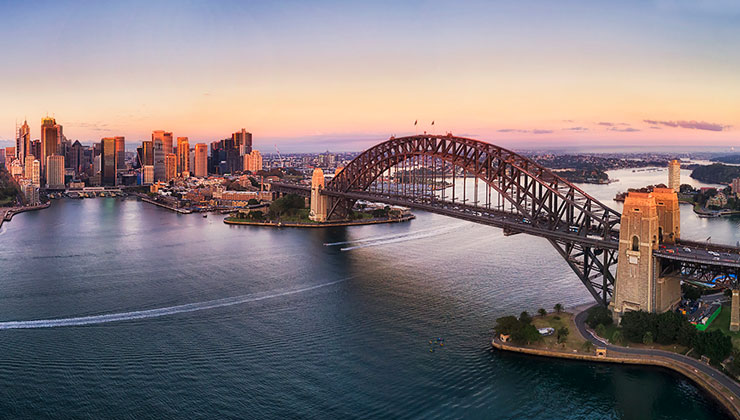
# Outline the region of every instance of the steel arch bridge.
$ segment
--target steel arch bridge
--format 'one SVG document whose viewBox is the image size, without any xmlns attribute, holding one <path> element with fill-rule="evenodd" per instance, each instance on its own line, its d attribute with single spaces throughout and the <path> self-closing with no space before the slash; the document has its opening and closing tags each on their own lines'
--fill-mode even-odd
<svg viewBox="0 0 740 420">
<path fill-rule="evenodd" d="M 321 193 L 330 197 L 328 219 L 344 218 L 357 200 L 379 201 L 412 207 L 502 228 L 506 234 L 526 233 L 548 239 L 599 303 L 606 305 L 612 294 L 615 278 L 612 269 L 617 261 L 619 213 L 605 205 L 551 171 L 529 159 L 506 149 L 482 141 L 448 135 L 430 135 L 425 134 L 390 139 L 363 152 L 327 183 Z M 454 190 L 456 182 L 463 183 L 462 196 L 458 197 Z M 451 187 L 454 191 L 449 198 L 444 194 Z M 467 186 L 468 181 L 472 184 L 472 195 Z"/>
</svg>

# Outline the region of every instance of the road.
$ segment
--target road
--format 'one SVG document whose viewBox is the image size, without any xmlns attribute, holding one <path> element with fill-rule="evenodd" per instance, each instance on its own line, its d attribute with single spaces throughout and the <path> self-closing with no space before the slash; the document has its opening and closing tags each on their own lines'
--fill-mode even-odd
<svg viewBox="0 0 740 420">
<path fill-rule="evenodd" d="M 624 347 L 606 343 L 598 339 L 586 329 L 585 320 L 587 316 L 587 311 L 582 311 L 576 315 L 575 322 L 580 334 L 595 345 L 601 347 L 606 347 L 608 351 L 612 351 L 627 354 L 649 356 L 659 356 L 673 360 L 691 366 L 695 371 L 699 371 L 708 375 L 724 386 L 734 394 L 735 398 L 740 398 L 740 384 L 711 366 L 690 357 L 666 351 L 654 349 L 641 349 Z"/>
</svg>

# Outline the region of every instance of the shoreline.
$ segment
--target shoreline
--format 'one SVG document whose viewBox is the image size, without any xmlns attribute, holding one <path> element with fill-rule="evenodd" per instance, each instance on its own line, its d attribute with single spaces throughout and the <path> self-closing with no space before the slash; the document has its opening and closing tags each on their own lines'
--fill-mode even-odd
<svg viewBox="0 0 740 420">
<path fill-rule="evenodd" d="M 280 228 L 280 227 L 303 228 L 323 228 L 330 227 L 353 226 L 366 225 L 407 222 L 415 218 L 414 214 L 396 219 L 372 219 L 365 221 L 344 221 L 336 222 L 314 223 L 280 222 L 240 221 L 224 219 L 224 224 L 239 225 L 258 226 Z"/>
<path fill-rule="evenodd" d="M 733 418 L 740 420 L 740 399 L 731 389 L 719 382 L 714 375 L 701 372 L 694 367 L 676 358 L 658 354 L 643 355 L 631 354 L 614 349 L 614 345 L 608 344 L 587 328 L 586 333 L 591 334 L 598 344 L 594 343 L 594 349 L 601 348 L 606 349 L 606 354 L 585 353 L 574 350 L 570 352 L 516 345 L 502 342 L 499 338 L 495 337 L 491 340 L 492 347 L 497 350 L 537 357 L 550 358 L 556 358 L 594 363 L 610 363 L 628 365 L 639 365 L 657 367 L 671 370 L 685 377 L 707 393 L 717 402 L 724 407 Z M 585 310 L 580 306 L 572 312 L 579 336 L 585 340 L 593 342 L 589 337 L 584 336 L 576 320 Z M 719 375 L 727 376 L 713 368 Z M 593 305 L 582 305 L 589 307 Z"/>
<path fill-rule="evenodd" d="M 10 222 L 15 215 L 20 213 L 44 209 L 50 207 L 51 203 L 49 200 L 49 202 L 35 206 L 21 207 L 12 207 L 4 211 L 2 217 L 0 217 L 0 228 L 3 226 L 4 222 Z"/>
<path fill-rule="evenodd" d="M 191 210 L 181 209 L 170 206 L 163 203 L 158 202 L 147 197 L 146 197 L 139 195 L 135 195 L 138 197 L 144 202 L 146 202 L 178 213 L 181 214 L 190 214 L 194 212 Z"/>
</svg>

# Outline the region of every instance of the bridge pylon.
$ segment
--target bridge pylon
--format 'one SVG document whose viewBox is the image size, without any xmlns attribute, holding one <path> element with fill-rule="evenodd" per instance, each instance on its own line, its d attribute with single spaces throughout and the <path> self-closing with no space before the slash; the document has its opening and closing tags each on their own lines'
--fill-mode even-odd
<svg viewBox="0 0 740 420">
<path fill-rule="evenodd" d="M 321 222 L 325 222 L 327 219 L 328 205 L 329 197 L 321 194 L 321 190 L 323 190 L 325 186 L 325 177 L 322 169 L 317 167 L 313 171 L 311 184 L 310 211 L 309 218 L 314 221 Z"/>
<path fill-rule="evenodd" d="M 680 231 L 680 217 L 676 193 L 668 189 L 660 189 L 655 193 L 646 193 L 630 192 L 625 201 L 620 223 L 619 253 L 614 294 L 611 305 L 615 320 L 621 319 L 621 315 L 628 311 L 664 312 L 673 308 L 679 303 L 681 296 L 680 279 L 676 277 L 660 277 L 660 260 L 652 254 L 663 241 L 675 243 Z"/>
</svg>

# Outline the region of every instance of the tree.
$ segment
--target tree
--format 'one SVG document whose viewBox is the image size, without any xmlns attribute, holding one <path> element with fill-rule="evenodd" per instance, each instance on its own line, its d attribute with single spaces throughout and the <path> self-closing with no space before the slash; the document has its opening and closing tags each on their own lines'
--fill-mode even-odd
<svg viewBox="0 0 740 420">
<path fill-rule="evenodd" d="M 642 339 L 643 344 L 647 345 L 651 345 L 653 342 L 653 336 L 651 331 L 648 331 L 644 333 L 643 340 Z"/>
<path fill-rule="evenodd" d="M 616 330 L 612 335 L 610 341 L 615 344 L 619 345 L 623 344 L 623 336 L 621 331 L 620 330 Z"/>
<path fill-rule="evenodd" d="M 520 315 L 519 320 L 521 323 L 526 324 L 531 324 L 532 320 L 532 318 L 528 313 L 527 311 L 523 311 Z"/>
<path fill-rule="evenodd" d="M 598 324 L 595 328 L 595 333 L 600 337 L 604 338 L 606 334 L 607 331 L 605 326 L 602 324 Z"/>
<path fill-rule="evenodd" d="M 507 316 L 496 319 L 496 325 L 493 330 L 498 334 L 511 335 L 515 331 L 520 328 L 520 322 L 516 317 L 512 316 Z"/>
<path fill-rule="evenodd" d="M 732 342 L 730 337 L 718 330 L 715 330 L 710 332 L 698 333 L 695 339 L 695 350 L 700 354 L 705 355 L 710 358 L 710 362 L 716 365 L 718 365 L 729 356 L 732 350 Z"/>
<path fill-rule="evenodd" d="M 700 298 L 702 293 L 698 287 L 685 283 L 681 285 L 682 292 L 685 298 L 691 300 L 696 300 Z"/>
<path fill-rule="evenodd" d="M 259 201 L 253 198 L 251 198 L 250 200 L 249 198 L 248 205 L 258 205 L 259 203 Z"/>
<path fill-rule="evenodd" d="M 583 351 L 587 353 L 593 352 L 593 347 L 594 347 L 592 342 L 587 340 L 587 341 L 584 342 L 582 346 Z"/>
<path fill-rule="evenodd" d="M 250 177 L 248 178 L 253 188 L 254 187 L 260 187 L 260 182 L 258 182 L 254 177 Z"/>
<path fill-rule="evenodd" d="M 554 309 L 558 315 L 559 314 L 563 311 L 563 305 L 560 303 L 558 303 L 554 305 Z"/>
<path fill-rule="evenodd" d="M 588 310 L 588 315 L 586 319 L 586 323 L 592 328 L 594 328 L 600 324 L 604 326 L 611 325 L 613 322 L 612 314 L 607 308 L 599 305 L 592 308 Z"/>
<path fill-rule="evenodd" d="M 543 317 L 547 315 L 547 311 L 543 308 L 539 308 L 541 309 L 538 309 L 538 314 Z"/>
<path fill-rule="evenodd" d="M 688 194 L 694 192 L 694 188 L 691 185 L 687 184 L 681 184 L 679 188 L 679 192 L 683 194 Z"/>
<path fill-rule="evenodd" d="M 569 334 L 569 329 L 566 327 L 561 327 L 561 328 L 557 330 L 557 342 L 560 343 L 565 343 Z"/>
<path fill-rule="evenodd" d="M 653 338 L 660 344 L 671 344 L 677 342 L 677 336 L 682 324 L 686 323 L 686 319 L 681 315 L 673 311 L 669 311 L 659 314 L 657 317 L 657 326 L 656 324 L 657 335 Z"/>
</svg>

